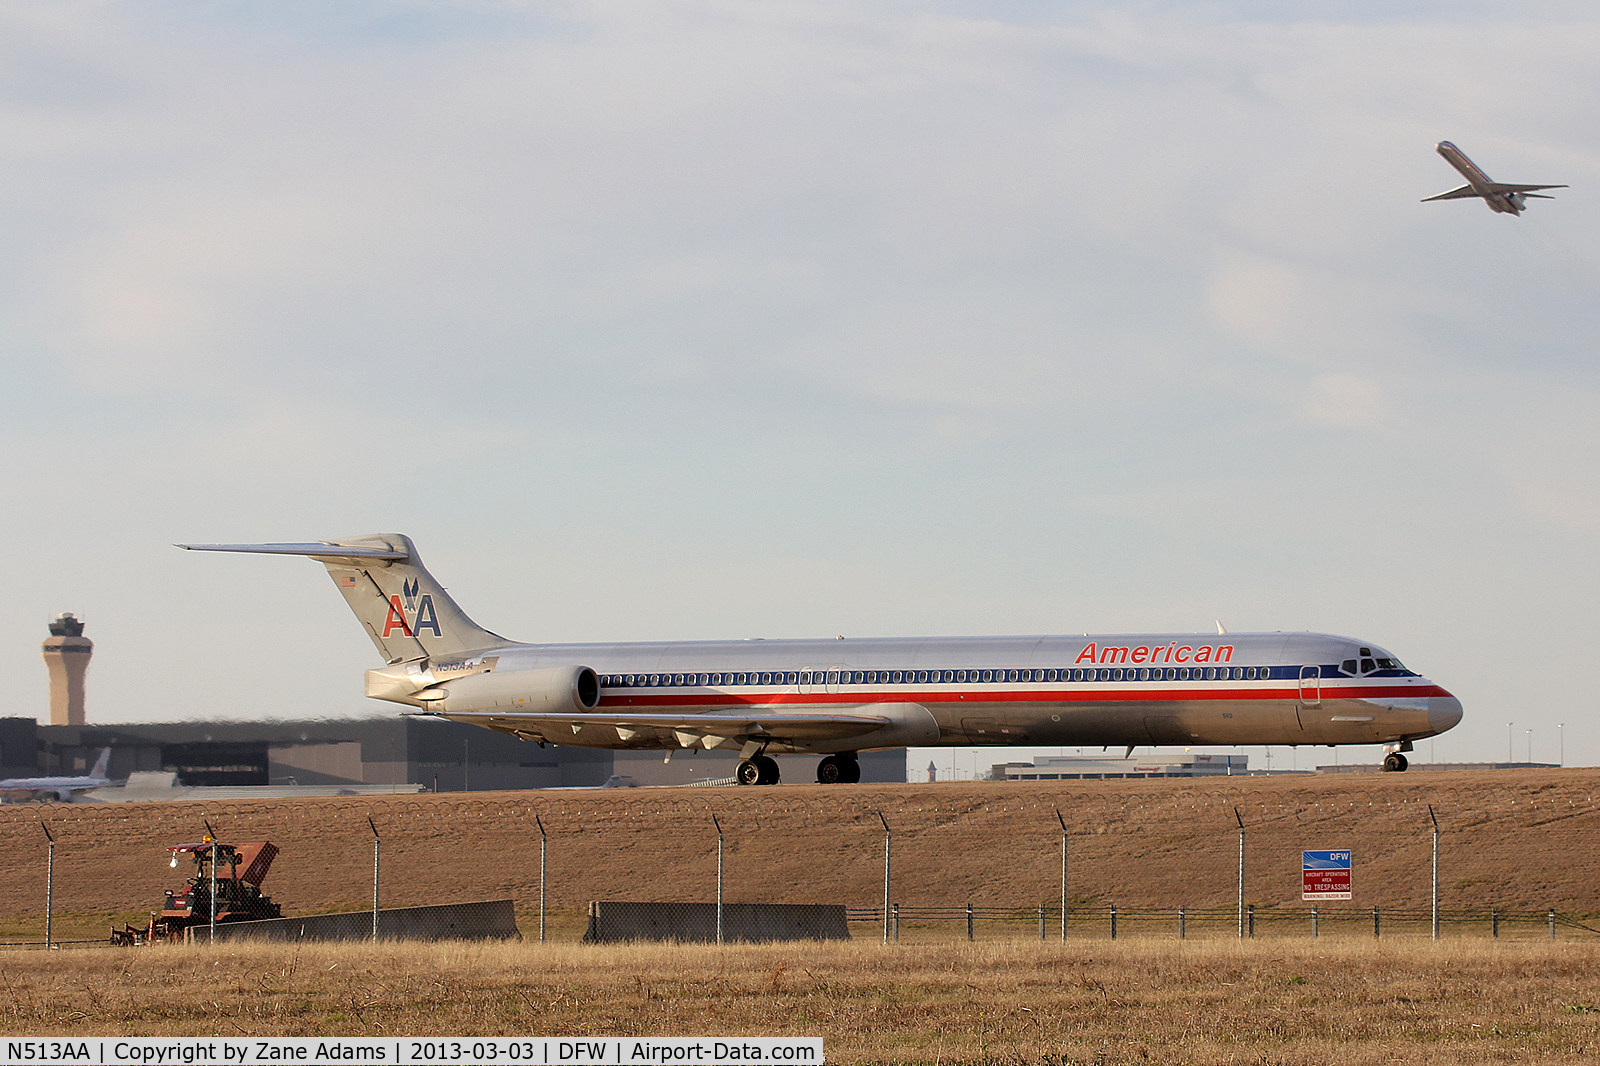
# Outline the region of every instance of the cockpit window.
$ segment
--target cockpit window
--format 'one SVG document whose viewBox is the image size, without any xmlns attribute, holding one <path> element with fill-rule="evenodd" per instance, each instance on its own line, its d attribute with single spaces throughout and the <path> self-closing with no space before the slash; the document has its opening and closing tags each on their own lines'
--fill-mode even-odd
<svg viewBox="0 0 1600 1066">
<path fill-rule="evenodd" d="M 1346 659 L 1341 664 L 1341 671 L 1348 674 L 1354 675 L 1357 671 L 1357 660 L 1353 659 Z"/>
<path fill-rule="evenodd" d="M 1370 658 L 1361 658 L 1361 673 L 1365 674 L 1373 671 L 1376 667 L 1374 660 Z"/>
<path fill-rule="evenodd" d="M 1388 670 L 1404 670 L 1403 666 L 1398 660 L 1390 658 L 1378 658 L 1376 661 L 1379 669 Z"/>
</svg>

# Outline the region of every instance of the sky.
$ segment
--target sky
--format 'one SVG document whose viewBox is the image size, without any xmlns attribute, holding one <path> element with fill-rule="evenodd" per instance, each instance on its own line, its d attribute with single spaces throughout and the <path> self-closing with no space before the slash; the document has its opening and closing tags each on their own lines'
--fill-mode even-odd
<svg viewBox="0 0 1600 1066">
<path fill-rule="evenodd" d="M 392 714 L 360 693 L 376 653 L 314 562 L 181 553 L 174 542 L 294 540 L 404 531 L 465 609 L 487 628 L 529 641 L 1161 631 L 1321 630 L 1377 643 L 1460 697 L 1466 718 L 1418 759 L 1600 762 L 1591 695 L 1600 523 L 1600 196 L 1600 13 L 1589 3 L 928 2 L 381 2 L 258 4 L 0 1 L 0 455 L 8 571 L 0 644 L 10 715 L 49 716 L 39 644 L 54 613 L 79 612 L 97 646 L 88 681 L 91 722 Z M 1418 202 L 1461 182 L 1432 146 L 1450 138 L 1499 181 L 1571 185 L 1513 218 L 1472 201 Z"/>
</svg>

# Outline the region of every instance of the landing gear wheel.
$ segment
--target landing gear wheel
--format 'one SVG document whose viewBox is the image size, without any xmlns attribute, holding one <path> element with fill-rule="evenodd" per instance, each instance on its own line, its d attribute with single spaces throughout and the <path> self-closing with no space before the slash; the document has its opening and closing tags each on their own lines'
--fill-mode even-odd
<svg viewBox="0 0 1600 1066">
<path fill-rule="evenodd" d="M 1384 772 L 1404 772 L 1408 767 L 1408 761 L 1403 754 L 1395 752 L 1387 755 L 1383 761 L 1382 768 Z"/>
<path fill-rule="evenodd" d="M 860 770 L 859 763 L 853 753 L 828 756 L 820 761 L 817 768 L 817 782 L 823 784 L 836 784 L 857 783 L 860 779 Z"/>
<path fill-rule="evenodd" d="M 771 785 L 779 783 L 780 775 L 778 764 L 771 758 L 764 755 L 757 755 L 740 763 L 736 771 L 736 778 L 741 785 Z"/>
</svg>

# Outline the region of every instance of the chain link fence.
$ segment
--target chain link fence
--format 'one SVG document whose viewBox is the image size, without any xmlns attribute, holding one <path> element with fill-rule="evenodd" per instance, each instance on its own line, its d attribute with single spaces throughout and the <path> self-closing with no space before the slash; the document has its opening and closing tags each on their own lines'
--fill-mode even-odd
<svg viewBox="0 0 1600 1066">
<path fill-rule="evenodd" d="M 175 846 L 203 841 L 209 823 L 221 843 L 275 842 L 281 852 L 259 886 L 290 919 L 329 914 L 362 915 L 411 909 L 508 900 L 523 938 L 578 942 L 589 932 L 594 901 L 710 905 L 841 904 L 854 937 L 911 940 L 1061 939 L 1062 839 L 1068 843 L 1066 938 L 1193 937 L 1429 936 L 1432 930 L 1429 803 L 1441 819 L 1440 935 L 1518 938 L 1589 938 L 1600 928 L 1600 857 L 1580 846 L 1600 824 L 1589 775 L 1572 772 L 1524 785 L 1493 781 L 1422 788 L 1386 780 L 1307 787 L 1299 780 L 967 786 L 651 790 L 334 797 L 324 800 L 18 805 L 0 807 L 0 947 L 105 946 L 112 928 L 144 928 L 200 874 Z M 1348 906 L 1300 902 L 1300 850 L 1349 847 L 1355 853 L 1355 898 Z M 1243 876 L 1239 872 L 1235 810 L 1248 835 Z M 444 922 L 420 935 L 462 935 Z"/>
</svg>

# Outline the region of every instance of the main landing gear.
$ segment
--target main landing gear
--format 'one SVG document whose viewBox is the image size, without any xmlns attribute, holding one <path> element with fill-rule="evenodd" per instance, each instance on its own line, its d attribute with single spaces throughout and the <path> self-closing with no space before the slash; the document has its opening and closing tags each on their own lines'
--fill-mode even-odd
<svg viewBox="0 0 1600 1066">
<path fill-rule="evenodd" d="M 780 775 L 778 764 L 770 757 L 758 754 L 740 762 L 736 771 L 736 777 L 740 785 L 770 785 L 779 783 Z"/>
<path fill-rule="evenodd" d="M 860 782 L 860 767 L 855 753 L 843 753 L 836 755 L 831 755 L 821 760 L 817 767 L 817 782 L 823 784 L 851 784 Z"/>
</svg>

